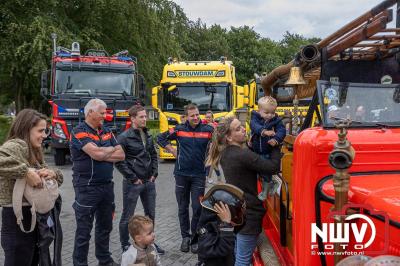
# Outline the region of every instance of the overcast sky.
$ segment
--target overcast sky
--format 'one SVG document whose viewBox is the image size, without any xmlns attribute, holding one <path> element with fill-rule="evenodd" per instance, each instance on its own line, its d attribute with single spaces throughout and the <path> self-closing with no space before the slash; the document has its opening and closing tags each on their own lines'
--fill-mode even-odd
<svg viewBox="0 0 400 266">
<path fill-rule="evenodd" d="M 257 32 L 262 36 L 276 40 L 280 40 L 285 31 L 301 34 L 307 37 L 317 37 L 324 38 L 355 18 L 366 12 L 381 2 L 381 0 L 172 0 L 181 6 L 190 20 L 197 20 L 198 17 L 209 26 L 213 24 L 218 24 L 228 29 L 232 26 L 238 27 L 245 25 L 251 26 Z"/>
</svg>

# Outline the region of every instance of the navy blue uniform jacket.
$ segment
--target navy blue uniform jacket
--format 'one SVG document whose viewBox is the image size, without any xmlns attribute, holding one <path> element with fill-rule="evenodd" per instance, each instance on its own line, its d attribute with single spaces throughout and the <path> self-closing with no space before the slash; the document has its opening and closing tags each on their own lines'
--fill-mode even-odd
<svg viewBox="0 0 400 266">
<path fill-rule="evenodd" d="M 97 161 L 92 158 L 81 149 L 90 142 L 99 147 L 119 146 L 118 142 L 112 132 L 107 127 L 102 127 L 98 132 L 89 126 L 85 121 L 76 126 L 71 133 L 70 146 L 71 157 L 73 164 L 72 168 L 73 172 L 73 186 L 84 186 L 105 184 L 111 182 L 113 177 L 113 163 L 105 161 Z"/>
<path fill-rule="evenodd" d="M 175 164 L 174 175 L 177 176 L 206 177 L 205 164 L 205 158 L 208 145 L 211 139 L 214 128 L 209 125 L 200 123 L 194 128 L 190 126 L 189 122 L 186 123 L 178 125 L 165 132 L 158 135 L 157 142 L 163 148 L 169 144 L 171 140 L 176 140 L 178 149 L 177 150 L 177 158 Z"/>
<path fill-rule="evenodd" d="M 281 120 L 277 115 L 270 120 L 266 122 L 257 111 L 252 111 L 251 116 L 251 120 L 250 125 L 252 138 L 251 139 L 252 148 L 256 153 L 261 154 L 270 154 L 272 147 L 267 143 L 270 139 L 274 139 L 280 144 L 282 143 L 286 135 L 286 129 Z M 275 136 L 271 137 L 267 136 L 261 138 L 261 132 L 264 130 L 275 130 Z"/>
</svg>

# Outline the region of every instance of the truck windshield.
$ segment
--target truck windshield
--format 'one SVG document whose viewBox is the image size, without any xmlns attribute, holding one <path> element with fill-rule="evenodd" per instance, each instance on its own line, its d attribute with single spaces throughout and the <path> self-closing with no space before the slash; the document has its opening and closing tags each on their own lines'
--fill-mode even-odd
<svg viewBox="0 0 400 266">
<path fill-rule="evenodd" d="M 400 84 L 386 84 L 388 85 L 376 84 L 344 83 L 332 83 L 324 81 L 318 81 L 318 89 L 320 104 L 322 111 L 324 126 L 333 126 L 336 119 L 349 119 L 355 122 L 351 125 L 355 127 L 362 126 L 400 126 Z"/>
<path fill-rule="evenodd" d="M 87 71 L 74 71 L 56 70 L 55 85 L 55 94 L 85 94 L 90 96 L 97 95 L 133 95 L 134 85 L 134 75 L 126 73 Z"/>
<path fill-rule="evenodd" d="M 220 112 L 230 110 L 230 86 L 227 84 L 201 84 L 189 85 L 185 84 L 183 85 L 177 84 L 172 86 L 168 85 L 163 85 L 163 111 L 183 111 L 185 105 L 191 103 L 195 103 L 198 107 L 200 111 L 205 111 L 210 110 Z"/>
</svg>

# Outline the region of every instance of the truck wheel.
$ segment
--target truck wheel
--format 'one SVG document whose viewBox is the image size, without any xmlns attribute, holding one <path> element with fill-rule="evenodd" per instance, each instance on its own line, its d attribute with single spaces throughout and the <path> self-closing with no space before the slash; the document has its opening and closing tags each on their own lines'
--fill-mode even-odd
<svg viewBox="0 0 400 266">
<path fill-rule="evenodd" d="M 65 156 L 65 151 L 62 149 L 55 149 L 54 160 L 56 166 L 66 165 L 64 164 L 66 163 Z"/>
</svg>

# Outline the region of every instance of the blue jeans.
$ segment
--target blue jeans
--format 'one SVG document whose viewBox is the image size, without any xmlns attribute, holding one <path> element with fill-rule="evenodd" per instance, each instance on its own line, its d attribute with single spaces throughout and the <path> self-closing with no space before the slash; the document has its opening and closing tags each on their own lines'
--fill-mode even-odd
<svg viewBox="0 0 400 266">
<path fill-rule="evenodd" d="M 129 236 L 128 225 L 130 217 L 134 215 L 134 214 L 138 199 L 140 197 L 144 210 L 145 215 L 146 215 L 154 221 L 155 219 L 156 190 L 154 182 L 144 182 L 146 183 L 136 185 L 125 179 L 123 181 L 123 209 L 121 217 L 119 224 L 119 230 L 121 246 L 123 250 L 130 245 L 129 240 Z"/>
<path fill-rule="evenodd" d="M 114 183 L 110 183 L 93 186 L 74 187 L 75 193 L 75 201 L 73 205 L 75 212 L 76 223 L 77 227 L 75 235 L 75 239 L 73 255 L 73 263 L 75 266 L 88 265 L 87 260 L 89 245 L 94 218 L 96 219 L 95 234 L 95 254 L 100 264 L 106 264 L 113 261 L 109 247 L 110 234 L 112 230 L 112 221 L 115 208 L 114 197 Z"/>
<path fill-rule="evenodd" d="M 205 187 L 205 177 L 176 176 L 175 177 L 176 186 L 175 191 L 176 198 L 178 205 L 178 214 L 180 225 L 181 234 L 182 238 L 189 237 L 191 236 L 190 229 L 193 236 L 197 230 L 197 226 L 201 212 L 200 197 L 204 195 Z M 190 223 L 189 221 L 189 208 L 190 198 L 192 202 L 192 218 Z"/>
<path fill-rule="evenodd" d="M 235 252 L 235 266 L 247 266 L 251 264 L 252 260 L 252 255 L 255 249 L 257 241 L 258 235 L 247 235 L 238 233 L 237 235 L 236 233 Z"/>
<path fill-rule="evenodd" d="M 267 182 L 268 183 L 272 181 L 272 175 L 260 175 L 261 180 L 262 178 L 263 183 Z M 271 157 L 271 155 L 269 154 L 261 154 L 260 157 L 262 157 L 264 159 L 270 159 Z M 263 188 L 264 190 L 264 187 Z"/>
</svg>

